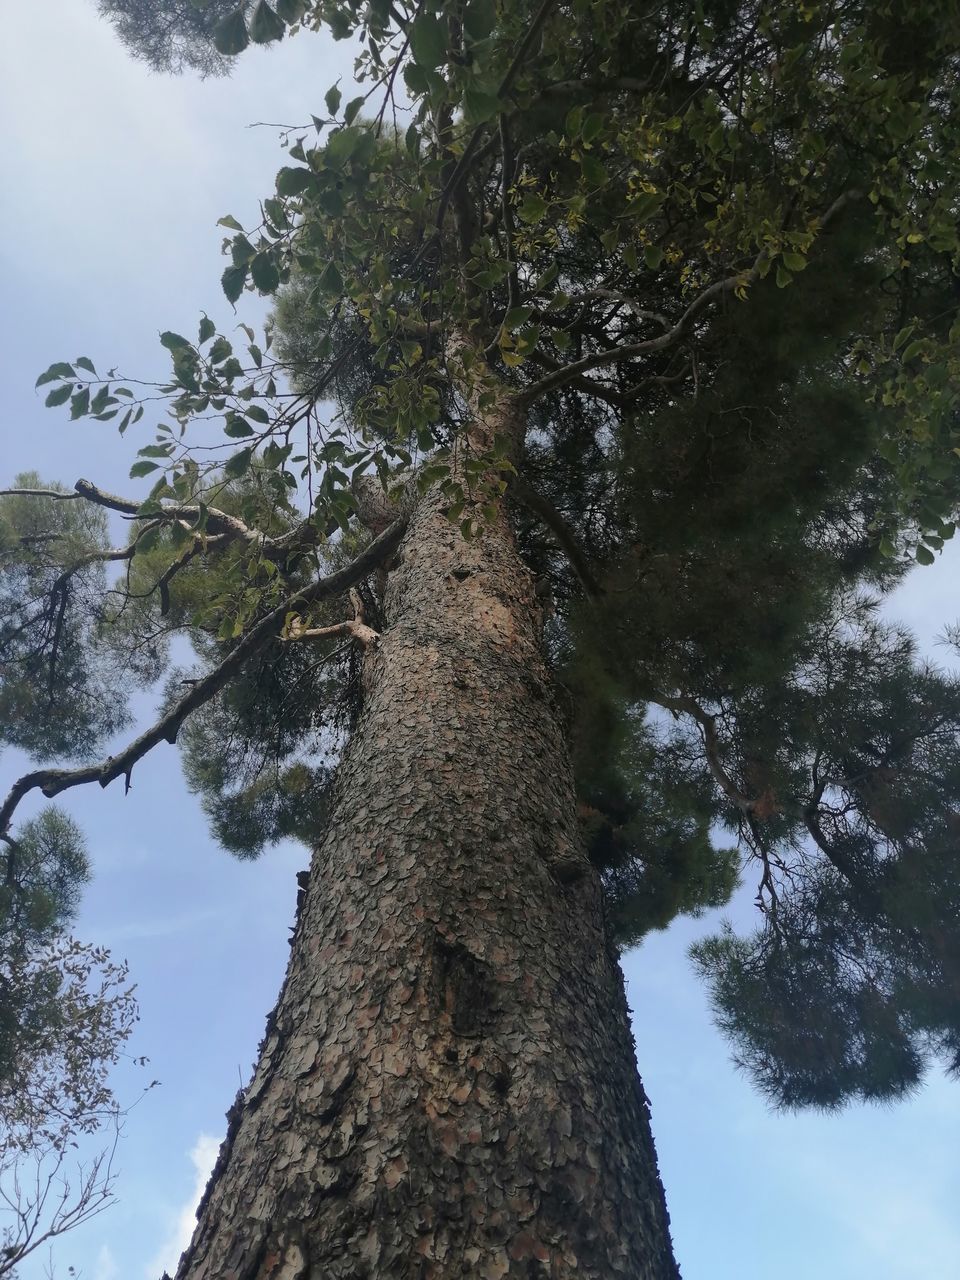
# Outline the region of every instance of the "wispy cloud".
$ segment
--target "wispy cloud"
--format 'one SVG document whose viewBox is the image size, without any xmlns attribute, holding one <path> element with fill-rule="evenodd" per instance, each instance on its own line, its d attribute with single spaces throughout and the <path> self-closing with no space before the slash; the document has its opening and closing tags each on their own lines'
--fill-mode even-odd
<svg viewBox="0 0 960 1280">
<path fill-rule="evenodd" d="M 194 1181 L 190 1192 L 179 1211 L 175 1215 L 168 1236 L 145 1269 L 146 1280 L 153 1280 L 165 1271 L 174 1274 L 181 1254 L 191 1239 L 196 1222 L 196 1209 L 214 1165 L 220 1145 L 219 1140 L 206 1133 L 201 1133 L 189 1154 L 195 1172 Z M 104 1277 L 98 1276 L 97 1280 L 111 1280 L 112 1273 Z"/>
<path fill-rule="evenodd" d="M 207 927 L 215 920 L 226 915 L 225 909 L 218 907 L 213 907 L 174 913 L 165 916 L 132 921 L 113 926 L 105 922 L 100 932 L 109 944 L 113 944 L 120 941 L 136 939 L 157 939 L 195 930 L 202 926 Z"/>
<path fill-rule="evenodd" d="M 119 1270 L 109 1245 L 102 1244 L 97 1255 L 93 1280 L 115 1280 L 119 1275 Z"/>
</svg>

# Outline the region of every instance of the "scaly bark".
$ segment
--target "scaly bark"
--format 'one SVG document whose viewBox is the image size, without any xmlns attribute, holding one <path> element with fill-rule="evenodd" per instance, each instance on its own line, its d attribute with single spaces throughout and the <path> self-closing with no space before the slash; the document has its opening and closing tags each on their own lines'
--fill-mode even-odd
<svg viewBox="0 0 960 1280">
<path fill-rule="evenodd" d="M 444 517 L 442 497 L 432 491 L 416 505 L 386 588 L 384 632 L 365 658 L 365 706 L 339 773 L 330 827 L 314 858 L 286 979 L 252 1082 L 238 1098 L 191 1245 L 181 1259 L 175 1280 L 498 1280 L 502 1277 L 663 1280 L 677 1277 L 643 1090 L 637 1075 L 620 970 L 606 934 L 601 888 L 580 844 L 570 767 L 541 651 L 539 606 L 505 514 L 469 543 Z"/>
</svg>

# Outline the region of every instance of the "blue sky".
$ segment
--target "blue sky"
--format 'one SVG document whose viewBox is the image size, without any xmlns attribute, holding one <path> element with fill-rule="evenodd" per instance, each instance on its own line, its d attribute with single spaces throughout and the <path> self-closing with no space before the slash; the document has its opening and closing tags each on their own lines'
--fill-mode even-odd
<svg viewBox="0 0 960 1280">
<path fill-rule="evenodd" d="M 272 50 L 250 50 L 228 81 L 158 78 L 130 60 L 89 2 L 49 0 L 43 6 L 7 5 L 0 56 L 0 165 L 0 254 L 3 286 L 1 483 L 26 466 L 69 484 L 82 475 L 108 488 L 136 492 L 126 477 L 136 447 L 152 438 L 150 415 L 142 423 L 143 438 L 120 440 L 111 424 L 71 424 L 43 407 L 33 380 L 51 361 L 80 355 L 148 377 L 166 367 L 156 334 L 166 327 L 190 332 L 204 309 L 227 331 L 234 320 L 220 290 L 220 215 L 251 216 L 283 160 L 274 130 L 247 127 L 256 120 L 293 124 L 307 120 L 332 82 L 351 73 L 350 51 L 322 37 L 302 36 Z M 128 797 L 118 788 L 70 793 L 65 803 L 87 832 L 96 869 L 76 931 L 127 958 L 140 992 L 141 1020 L 130 1049 L 152 1059 L 146 1075 L 127 1066 L 117 1078 L 120 1096 L 133 1099 L 147 1078 L 162 1082 L 132 1110 L 120 1150 L 119 1204 L 54 1247 L 58 1277 L 73 1264 L 86 1280 L 157 1280 L 165 1265 L 172 1271 L 224 1126 L 224 1113 L 248 1071 L 283 972 L 303 849 L 284 847 L 253 863 L 239 863 L 212 844 L 197 804 L 184 787 L 175 750 L 162 747 L 138 767 Z M 917 1098 L 896 1108 L 852 1108 L 836 1116 L 774 1114 L 734 1070 L 686 959 L 686 947 L 716 921 L 682 921 L 625 959 L 641 1072 L 653 1105 L 654 1128 L 685 1280 L 950 1280 L 960 1272 L 960 1086 L 935 1075 Z M 914 573 L 891 606 L 932 647 L 940 627 L 959 613 L 960 557 L 953 548 L 934 568 Z M 736 921 L 749 924 L 753 888 L 747 885 L 731 910 Z M 42 1280 L 46 1256 L 23 1266 L 21 1280 Z M 13 757 L 0 760 L 0 787 L 20 771 Z"/>
</svg>

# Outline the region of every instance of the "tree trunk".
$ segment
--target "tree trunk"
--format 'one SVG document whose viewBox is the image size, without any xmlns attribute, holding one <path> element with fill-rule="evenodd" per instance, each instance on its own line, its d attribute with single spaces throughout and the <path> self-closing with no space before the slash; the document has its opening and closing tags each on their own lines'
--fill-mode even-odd
<svg viewBox="0 0 960 1280">
<path fill-rule="evenodd" d="M 314 858 L 281 997 L 268 1026 L 255 1076 L 230 1113 L 230 1128 L 175 1280 L 498 1280 L 502 1277 L 655 1280 L 677 1278 L 645 1100 L 637 1074 L 620 970 L 606 933 L 601 888 L 579 840 L 571 772 L 542 654 L 540 609 L 504 513 L 471 542 L 446 520 L 439 493 L 419 500 L 386 586 L 384 632 L 366 659 L 363 713 L 340 768 L 330 826 Z"/>
</svg>

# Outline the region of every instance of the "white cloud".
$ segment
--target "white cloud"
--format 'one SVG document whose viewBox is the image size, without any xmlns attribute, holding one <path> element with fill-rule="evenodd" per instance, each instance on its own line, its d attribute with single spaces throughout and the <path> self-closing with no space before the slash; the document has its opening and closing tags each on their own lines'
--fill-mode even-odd
<svg viewBox="0 0 960 1280">
<path fill-rule="evenodd" d="M 119 1274 L 117 1265 L 109 1245 L 102 1244 L 97 1255 L 93 1280 L 116 1280 Z"/>
<path fill-rule="evenodd" d="M 201 1133 L 189 1154 L 195 1173 L 193 1185 L 189 1195 L 175 1216 L 168 1236 L 145 1269 L 147 1280 L 154 1280 L 165 1271 L 172 1275 L 175 1271 L 181 1254 L 191 1239 L 196 1223 L 196 1209 L 216 1160 L 220 1144 L 220 1140 L 206 1133 Z M 112 1273 L 102 1277 L 98 1276 L 96 1280 L 111 1280 Z"/>
</svg>

